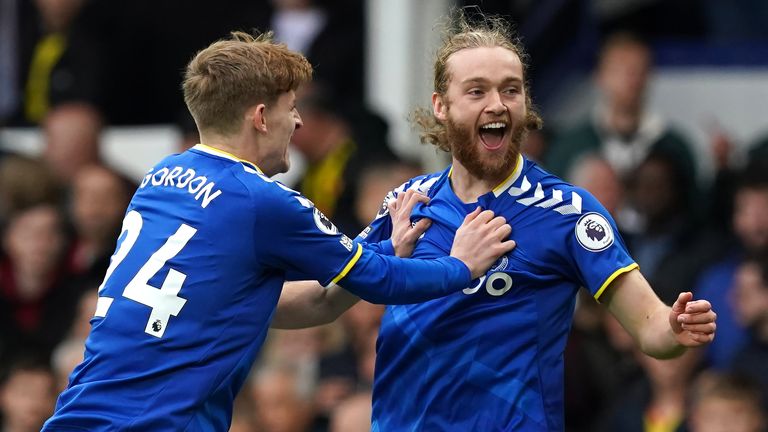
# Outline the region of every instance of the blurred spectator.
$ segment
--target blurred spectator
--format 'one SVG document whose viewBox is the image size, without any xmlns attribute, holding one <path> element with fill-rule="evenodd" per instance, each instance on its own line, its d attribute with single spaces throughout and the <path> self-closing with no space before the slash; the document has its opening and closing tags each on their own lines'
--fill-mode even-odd
<svg viewBox="0 0 768 432">
<path fill-rule="evenodd" d="M 365 391 L 354 394 L 339 404 L 333 412 L 330 425 L 329 432 L 359 432 L 371 430 L 372 403 L 372 396 L 370 391 Z"/>
<path fill-rule="evenodd" d="M 690 412 L 688 427 L 689 432 L 764 432 L 768 426 L 765 410 L 761 408 L 760 393 L 755 383 L 737 375 L 725 375 L 714 373 L 703 373 L 698 378 L 691 393 Z"/>
<path fill-rule="evenodd" d="M 642 432 L 647 431 L 683 431 L 686 414 L 686 398 L 695 377 L 701 354 L 700 350 L 690 349 L 679 357 L 667 360 L 659 360 L 637 352 L 637 357 L 646 375 L 635 383 L 630 383 L 627 390 L 616 400 L 614 406 L 608 410 L 598 429 L 602 431 Z"/>
<path fill-rule="evenodd" d="M 618 222 L 628 248 L 661 299 L 669 304 L 673 303 L 681 291 L 687 290 L 692 286 L 703 266 L 713 260 L 711 248 L 704 247 L 699 240 L 700 228 L 692 219 L 689 206 L 686 205 L 684 173 L 669 155 L 661 152 L 652 151 L 633 173 L 627 183 L 627 195 L 626 204 Z"/>
<path fill-rule="evenodd" d="M 747 258 L 738 267 L 735 277 L 735 284 L 731 292 L 736 320 L 749 330 L 749 339 L 747 343 L 735 356 L 733 363 L 732 370 L 759 385 L 762 392 L 763 401 L 768 403 L 768 257 L 762 255 Z"/>
<path fill-rule="evenodd" d="M 385 308 L 383 305 L 378 305 L 363 301 L 359 301 L 340 317 L 341 322 L 346 330 L 353 346 L 358 346 L 367 343 L 371 332 L 376 332 L 378 331 Z"/>
<path fill-rule="evenodd" d="M 381 317 L 384 307 L 363 301 L 360 301 L 342 315 L 338 322 L 344 332 L 345 338 L 344 343 L 327 350 L 320 358 L 318 374 L 317 392 L 315 397 L 318 419 L 320 424 L 329 421 L 332 413 L 341 401 L 353 394 L 356 389 L 363 388 L 369 388 L 372 383 L 375 358 L 375 344 Z"/>
<path fill-rule="evenodd" d="M 307 161 L 308 167 L 300 184 L 299 190 L 308 198 L 345 233 L 359 233 L 369 220 L 362 224 L 355 219 L 355 185 L 369 161 L 384 162 L 394 160 L 394 156 L 386 143 L 386 124 L 378 117 L 358 107 L 354 112 L 340 105 L 328 87 L 317 82 L 304 88 L 299 92 L 297 104 L 304 126 L 296 130 L 292 138 L 293 147 L 299 151 Z"/>
<path fill-rule="evenodd" d="M 356 194 L 354 200 L 354 211 L 357 222 L 362 226 L 366 226 L 374 219 L 381 208 L 381 197 L 386 196 L 388 192 L 403 184 L 410 179 L 424 173 L 419 166 L 403 162 L 394 161 L 378 163 L 372 160 L 361 173 L 356 186 Z M 360 231 L 348 233 L 356 234 Z"/>
<path fill-rule="evenodd" d="M 95 280 L 103 277 L 109 264 L 121 226 L 125 210 L 135 187 L 114 170 L 102 165 L 89 165 L 76 172 L 72 181 L 70 210 L 74 233 L 70 264 L 72 272 Z"/>
<path fill-rule="evenodd" d="M 620 397 L 625 391 L 626 384 L 633 381 L 641 372 L 633 351 L 633 342 L 631 338 L 614 317 L 606 312 L 586 290 L 580 290 L 577 299 L 573 322 L 564 353 L 564 383 L 565 429 L 570 432 L 593 432 L 594 425 L 602 412 L 595 407 L 603 407 Z"/>
<path fill-rule="evenodd" d="M 76 307 L 76 314 L 64 340 L 57 344 L 52 353 L 51 360 L 52 369 L 56 377 L 57 389 L 60 392 L 65 389 L 68 384 L 70 375 L 76 366 L 84 359 L 85 341 L 90 331 L 90 320 L 94 315 L 98 298 L 97 288 L 95 287 L 82 292 Z"/>
<path fill-rule="evenodd" d="M 746 161 L 740 161 L 738 155 L 734 155 L 736 146 L 731 138 L 718 127 L 715 127 L 712 138 L 711 149 L 714 161 L 715 173 L 709 193 L 710 211 L 710 222 L 708 229 L 724 233 L 731 234 L 730 220 L 733 212 L 733 196 L 738 185 L 739 170 L 734 167 L 744 164 L 738 162 L 746 162 L 747 165 L 768 167 L 768 135 L 762 136 L 746 146 Z"/>
<path fill-rule="evenodd" d="M 707 347 L 706 360 L 709 365 L 721 370 L 727 370 L 731 365 L 734 355 L 747 340 L 746 329 L 736 321 L 731 303 L 728 299 L 735 282 L 735 273 L 745 254 L 760 254 L 768 251 L 768 172 L 763 165 L 758 163 L 748 166 L 741 174 L 734 196 L 734 211 L 732 221 L 735 238 L 719 247 L 721 255 L 717 261 L 701 271 L 694 287 L 695 296 L 709 300 L 718 315 L 717 324 L 718 337 Z"/>
<path fill-rule="evenodd" d="M 3 233 L 3 249 L 5 254 L 0 264 L 0 344 L 4 348 L 13 350 L 15 346 L 35 346 L 48 351 L 63 338 L 71 322 L 78 297 L 77 285 L 67 280 L 63 258 L 66 241 L 61 213 L 54 205 L 40 204 L 12 215 Z"/>
<path fill-rule="evenodd" d="M 45 140 L 46 140 L 43 156 L 53 175 L 62 183 L 67 185 L 72 181 L 79 170 L 89 165 L 99 163 L 100 159 L 100 137 L 102 129 L 102 119 L 100 113 L 91 106 L 85 104 L 73 103 L 58 106 L 47 114 L 43 124 Z"/>
<path fill-rule="evenodd" d="M 45 361 L 39 359 L 35 356 L 20 355 L 9 362 L 0 380 L 0 429 L 4 432 L 38 432 L 45 421 L 53 412 L 56 395 L 54 388 L 54 378 L 50 368 Z"/>
<path fill-rule="evenodd" d="M 351 395 L 358 386 L 358 372 L 356 366 L 356 353 L 346 344 L 338 350 L 326 354 L 320 359 L 317 384 L 314 400 L 317 414 L 316 425 L 322 426 L 328 423 L 331 415 L 339 403 Z"/>
<path fill-rule="evenodd" d="M 529 131 L 525 141 L 522 147 L 522 151 L 525 155 L 525 156 L 539 164 L 543 164 L 548 151 L 551 138 L 549 130 L 541 128 L 543 129 L 536 129 Z"/>
<path fill-rule="evenodd" d="M 260 361 L 267 369 L 271 365 L 279 365 L 291 368 L 302 386 L 313 389 L 311 396 L 313 405 L 313 427 L 323 429 L 327 423 L 329 414 L 339 401 L 348 396 L 355 388 L 357 382 L 354 356 L 349 353 L 345 332 L 338 321 L 327 325 L 297 330 L 271 330 Z"/>
<path fill-rule="evenodd" d="M 624 188 L 621 181 L 613 169 L 604 158 L 594 154 L 588 154 L 581 157 L 575 162 L 568 175 L 567 180 L 576 186 L 581 187 L 592 193 L 595 197 L 616 220 L 624 200 Z"/>
<path fill-rule="evenodd" d="M 255 402 L 254 411 L 257 417 L 261 432 L 307 432 L 314 419 L 312 400 L 314 388 L 302 379 L 300 371 L 288 365 L 268 365 L 257 371 L 251 383 Z"/>
<path fill-rule="evenodd" d="M 22 13 L 20 9 L 25 6 L 29 7 L 30 2 L 18 0 L 0 0 L 0 127 L 14 114 L 18 107 L 20 98 L 19 79 L 19 67 L 20 59 L 18 54 L 19 50 L 19 31 Z"/>
<path fill-rule="evenodd" d="M 556 175 L 565 176 L 581 155 L 592 152 L 602 155 L 624 182 L 630 176 L 652 151 L 667 155 L 677 166 L 682 173 L 683 189 L 687 192 L 685 204 L 696 203 L 696 164 L 690 144 L 671 128 L 659 115 L 649 112 L 646 106 L 646 90 L 652 66 L 652 54 L 648 46 L 639 39 L 631 35 L 621 33 L 609 37 L 603 46 L 595 75 L 596 82 L 601 98 L 594 111 L 593 117 L 570 130 L 559 134 L 553 142 L 546 161 L 547 168 Z"/>
<path fill-rule="evenodd" d="M 714 167 L 714 174 L 708 187 L 706 199 L 708 203 L 706 229 L 723 234 L 731 234 L 730 222 L 733 211 L 733 195 L 736 188 L 736 176 L 734 150 L 734 144 L 729 136 L 715 119 L 709 121 L 709 149 Z"/>
<path fill-rule="evenodd" d="M 12 124 L 38 124 L 43 121 L 50 109 L 62 103 L 75 102 L 98 106 L 103 90 L 101 86 L 103 72 L 96 42 L 85 30 L 79 20 L 85 0 L 35 0 L 34 16 L 22 16 L 21 27 L 19 33 L 17 80 L 18 91 L 23 97 L 19 98 L 15 114 L 11 118 Z"/>
<path fill-rule="evenodd" d="M 256 415 L 254 411 L 255 403 L 251 388 L 246 384 L 239 392 L 234 401 L 233 414 L 229 432 L 261 432 L 258 426 Z"/>
<path fill-rule="evenodd" d="M 59 186 L 48 170 L 44 162 L 41 159 L 12 155 L 0 160 L 0 221 L 6 221 L 9 215 L 41 203 L 56 203 L 59 199 Z"/>
<path fill-rule="evenodd" d="M 94 316 L 98 299 L 97 282 L 94 282 L 94 285 L 86 287 L 79 295 L 77 304 L 75 308 L 75 315 L 67 333 L 67 337 L 73 339 L 83 341 L 88 337 L 91 328 L 90 321 Z"/>
<path fill-rule="evenodd" d="M 84 340 L 73 338 L 67 338 L 58 344 L 54 349 L 51 356 L 52 369 L 55 377 L 55 385 L 57 394 L 65 390 L 69 383 L 69 378 L 75 367 L 83 361 L 84 355 Z"/>
<path fill-rule="evenodd" d="M 761 137 L 749 146 L 749 159 L 753 161 L 761 161 L 768 162 L 768 135 L 766 135 Z"/>
<path fill-rule="evenodd" d="M 271 17 L 270 27 L 274 32 L 277 40 L 285 43 L 289 48 L 303 53 L 313 66 L 315 81 L 325 82 L 336 96 L 339 104 L 360 104 L 364 99 L 364 22 L 364 2 L 353 0 L 271 0 L 274 10 Z"/>
<path fill-rule="evenodd" d="M 374 329 L 370 329 L 360 335 L 355 347 L 357 359 L 357 371 L 359 378 L 359 384 L 363 387 L 368 388 L 373 386 L 377 349 L 378 328 Z"/>
</svg>

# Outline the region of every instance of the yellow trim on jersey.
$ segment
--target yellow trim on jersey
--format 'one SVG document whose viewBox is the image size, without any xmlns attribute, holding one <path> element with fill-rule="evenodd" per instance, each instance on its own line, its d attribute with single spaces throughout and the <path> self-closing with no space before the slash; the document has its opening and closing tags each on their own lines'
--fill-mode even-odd
<svg viewBox="0 0 768 432">
<path fill-rule="evenodd" d="M 523 163 L 522 164 L 523 158 L 521 154 L 519 154 L 512 171 L 510 175 L 496 187 L 492 191 L 497 197 L 501 191 L 506 189 L 516 180 L 520 173 L 522 169 Z"/>
<path fill-rule="evenodd" d="M 197 143 L 193 148 L 209 153 L 215 154 L 230 159 L 240 162 L 245 163 L 257 170 L 261 175 L 263 172 L 256 164 L 252 162 L 238 157 L 230 153 L 223 150 L 200 143 Z"/>
<path fill-rule="evenodd" d="M 362 246 L 363 245 L 357 244 L 358 247 L 356 252 L 352 259 L 351 259 L 340 273 L 333 279 L 329 285 L 337 284 L 343 277 L 345 277 L 352 268 L 357 262 L 362 254 L 363 251 Z"/>
<path fill-rule="evenodd" d="M 497 197 L 500 195 L 501 191 L 506 190 L 517 179 L 519 175 L 522 170 L 523 164 L 523 156 L 519 154 L 512 171 L 509 176 L 498 185 L 491 191 Z M 447 175 L 450 179 L 453 171 L 453 166 L 451 166 Z"/>
<path fill-rule="evenodd" d="M 601 286 L 599 290 L 595 293 L 593 297 L 599 302 L 599 298 L 605 290 L 618 276 L 622 274 L 630 271 L 639 267 L 638 263 L 633 263 L 627 266 L 616 270 L 614 273 L 609 276 Z"/>
</svg>

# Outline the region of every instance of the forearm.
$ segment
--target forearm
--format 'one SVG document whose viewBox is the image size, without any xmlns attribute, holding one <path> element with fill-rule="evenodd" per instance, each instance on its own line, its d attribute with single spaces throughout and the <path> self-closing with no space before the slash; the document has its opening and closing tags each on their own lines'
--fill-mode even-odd
<svg viewBox="0 0 768 432">
<path fill-rule="evenodd" d="M 604 295 L 604 301 L 612 315 L 617 319 L 633 338 L 639 349 L 646 354 L 659 359 L 676 357 L 686 350 L 678 341 L 670 324 L 670 308 L 661 301 L 638 270 L 633 270 L 620 276 L 609 286 Z"/>
<path fill-rule="evenodd" d="M 326 289 L 315 281 L 302 281 L 298 282 L 285 282 L 270 328 L 290 329 L 305 328 L 329 323 L 333 321 L 357 302 L 359 298 L 338 286 L 333 286 Z"/>
<path fill-rule="evenodd" d="M 366 251 L 349 273 L 339 283 L 346 289 L 368 302 L 380 304 L 407 304 L 421 302 L 447 295 L 467 287 L 471 281 L 471 275 L 468 268 L 456 258 L 448 257 L 427 260 L 421 259 L 404 259 L 379 255 Z"/>
<path fill-rule="evenodd" d="M 642 352 L 652 357 L 659 359 L 667 359 L 676 357 L 685 352 L 686 348 L 678 342 L 672 329 L 669 322 L 669 317 L 671 308 L 659 301 L 658 305 L 648 316 L 646 325 L 640 326 L 640 330 L 636 336 L 637 343 Z"/>
</svg>

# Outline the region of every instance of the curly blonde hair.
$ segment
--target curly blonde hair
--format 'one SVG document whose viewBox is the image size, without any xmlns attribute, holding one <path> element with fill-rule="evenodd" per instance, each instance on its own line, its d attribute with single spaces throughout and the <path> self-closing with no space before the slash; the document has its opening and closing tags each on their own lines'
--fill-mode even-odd
<svg viewBox="0 0 768 432">
<path fill-rule="evenodd" d="M 515 53 L 522 63 L 524 76 L 527 70 L 527 56 L 519 39 L 515 36 L 508 22 L 500 16 L 485 15 L 479 12 L 473 14 L 471 21 L 465 9 L 454 9 L 449 15 L 443 26 L 443 39 L 442 44 L 436 53 L 434 65 L 434 91 L 442 96 L 446 94 L 451 77 L 447 66 L 447 62 L 451 55 L 463 49 L 467 49 L 483 47 L 502 47 Z M 417 108 L 411 116 L 411 120 L 420 131 L 421 142 L 433 144 L 443 151 L 450 152 L 450 146 L 445 127 L 435 116 L 431 108 Z M 526 81 L 525 88 L 527 115 L 525 121 L 525 130 L 541 129 L 543 121 L 533 107 L 528 85 Z"/>
</svg>

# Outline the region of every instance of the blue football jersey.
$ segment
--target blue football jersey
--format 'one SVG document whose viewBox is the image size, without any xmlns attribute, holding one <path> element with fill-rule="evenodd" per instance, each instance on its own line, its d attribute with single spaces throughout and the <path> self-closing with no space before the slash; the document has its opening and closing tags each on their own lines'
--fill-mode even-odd
<svg viewBox="0 0 768 432">
<path fill-rule="evenodd" d="M 285 279 L 292 275 L 329 285 L 345 277 L 345 285 L 374 287 L 355 292 L 364 297 L 410 301 L 457 291 L 470 280 L 468 268 L 454 259 L 437 263 L 379 257 L 344 236 L 302 195 L 263 175 L 255 165 L 210 147 L 199 144 L 188 151 L 164 159 L 147 174 L 128 206 L 116 250 L 99 291 L 98 305 L 86 343 L 84 361 L 73 371 L 68 388 L 60 395 L 54 415 L 43 430 L 195 431 L 226 431 L 230 425 L 233 400 L 242 385 L 265 338 Z M 386 283 L 398 284 L 429 267 L 429 272 L 444 273 L 445 279 L 411 295 L 400 296 L 397 288 Z"/>
<path fill-rule="evenodd" d="M 513 230 L 511 237 L 518 243 L 515 249 L 497 261 L 487 273 L 460 292 L 419 304 L 388 306 L 383 318 L 378 341 L 373 394 L 373 431 L 550 431 L 563 429 L 563 353 L 572 318 L 577 290 L 583 285 L 597 298 L 616 276 L 638 267 L 629 255 L 610 215 L 589 193 L 564 182 L 521 156 L 512 175 L 493 191 L 480 197 L 477 203 L 465 204 L 454 194 L 450 182 L 450 168 L 443 172 L 414 178 L 388 195 L 388 201 L 407 188 L 416 188 L 432 198 L 427 205 L 418 204 L 412 218 L 429 218 L 433 223 L 416 245 L 413 258 L 435 258 L 449 253 L 454 235 L 466 215 L 479 205 L 505 217 Z M 392 226 L 384 205 L 377 218 L 357 239 L 366 241 L 379 241 L 390 236 Z"/>
</svg>

